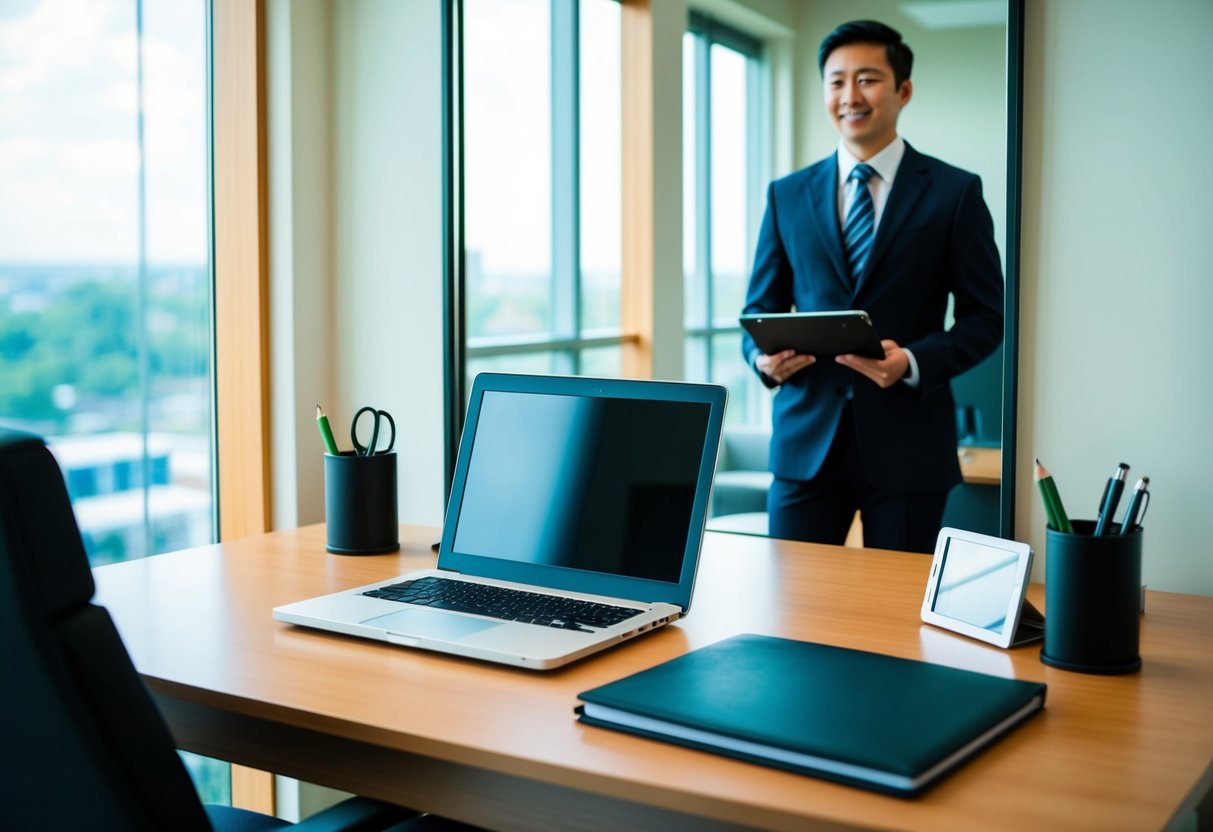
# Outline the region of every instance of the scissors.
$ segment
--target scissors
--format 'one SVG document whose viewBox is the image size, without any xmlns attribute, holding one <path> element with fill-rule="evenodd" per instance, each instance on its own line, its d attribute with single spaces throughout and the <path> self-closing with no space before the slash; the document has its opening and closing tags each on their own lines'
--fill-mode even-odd
<svg viewBox="0 0 1213 832">
<path fill-rule="evenodd" d="M 378 410 L 370 406 L 364 406 L 357 411 L 351 424 L 351 439 L 357 455 L 364 456 L 370 456 L 376 454 L 384 454 L 390 452 L 394 446 L 396 429 L 393 418 L 387 411 Z M 357 430 L 359 419 L 366 413 L 372 414 L 373 422 L 371 437 L 369 443 L 364 446 L 358 441 Z M 387 447 L 377 451 L 381 422 L 385 419 L 391 431 Z"/>
</svg>

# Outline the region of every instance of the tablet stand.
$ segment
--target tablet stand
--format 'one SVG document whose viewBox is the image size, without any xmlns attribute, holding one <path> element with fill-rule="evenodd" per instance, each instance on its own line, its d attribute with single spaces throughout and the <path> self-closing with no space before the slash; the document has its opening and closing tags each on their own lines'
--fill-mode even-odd
<svg viewBox="0 0 1213 832">
<path fill-rule="evenodd" d="M 1044 634 L 1044 615 L 1038 610 L 1025 598 L 1022 603 L 1020 614 L 1014 635 L 1009 646 L 1015 647 L 1041 640 Z"/>
</svg>

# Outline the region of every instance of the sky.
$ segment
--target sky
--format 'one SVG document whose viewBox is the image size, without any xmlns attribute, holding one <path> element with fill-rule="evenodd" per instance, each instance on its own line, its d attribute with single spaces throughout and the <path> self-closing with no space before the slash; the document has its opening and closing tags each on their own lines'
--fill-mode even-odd
<svg viewBox="0 0 1213 832">
<path fill-rule="evenodd" d="M 0 0 L 0 230 L 0 263 L 136 263 L 139 256 L 139 168 L 136 3 L 132 0 Z M 206 259 L 206 63 L 204 4 L 193 0 L 145 0 L 143 40 L 147 227 L 146 245 L 149 262 L 195 263 Z"/>
<path fill-rule="evenodd" d="M 465 7 L 465 215 L 467 248 L 479 252 L 485 272 L 547 274 L 551 264 L 552 190 L 551 49 L 550 0 L 467 0 Z M 581 258 L 587 271 L 619 271 L 621 242 L 620 34 L 618 5 L 608 0 L 581 0 L 580 47 Z"/>
<path fill-rule="evenodd" d="M 551 109 L 550 0 L 465 0 L 465 213 L 467 247 L 479 253 L 485 273 L 548 273 L 551 256 Z M 581 261 L 586 272 L 619 272 L 621 259 L 621 182 L 620 20 L 618 4 L 609 0 L 580 0 L 580 43 Z M 727 50 L 714 50 L 715 124 L 713 256 L 717 268 L 744 271 L 752 252 L 746 252 L 744 113 L 745 81 L 744 58 Z M 688 231 L 692 220 L 689 200 L 683 214 Z M 692 258 L 691 234 L 686 234 L 688 265 Z M 683 189 L 689 199 L 694 190 Z"/>
<path fill-rule="evenodd" d="M 136 0 L 0 0 L 0 263 L 134 263 L 139 257 L 139 171 Z M 550 0 L 465 0 L 465 151 L 467 243 L 487 272 L 547 274 L 551 257 Z M 206 63 L 204 3 L 194 0 L 144 0 L 145 150 L 148 261 L 155 263 L 206 262 Z M 581 0 L 581 258 L 587 272 L 618 272 L 621 256 L 620 34 L 618 5 L 608 0 Z M 715 141 L 713 242 L 717 268 L 744 269 L 750 255 L 745 248 L 743 143 L 737 106 L 719 108 L 713 132 Z M 725 71 L 714 54 L 716 104 L 744 99 L 744 73 Z"/>
</svg>

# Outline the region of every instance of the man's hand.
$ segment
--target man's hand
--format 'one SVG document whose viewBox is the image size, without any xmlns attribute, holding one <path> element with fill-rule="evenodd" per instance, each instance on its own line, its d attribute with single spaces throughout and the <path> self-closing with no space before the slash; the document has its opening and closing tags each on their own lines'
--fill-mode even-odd
<svg viewBox="0 0 1213 832">
<path fill-rule="evenodd" d="M 864 375 L 883 388 L 888 388 L 903 378 L 909 368 L 909 361 L 903 349 L 894 341 L 886 339 L 880 343 L 886 354 L 883 359 L 868 358 L 852 354 L 837 355 L 836 361 Z"/>
<path fill-rule="evenodd" d="M 770 355 L 759 355 L 755 361 L 757 368 L 772 379 L 781 384 L 797 372 L 815 362 L 815 357 L 811 355 L 798 354 L 791 350 L 786 350 L 782 352 Z"/>
</svg>

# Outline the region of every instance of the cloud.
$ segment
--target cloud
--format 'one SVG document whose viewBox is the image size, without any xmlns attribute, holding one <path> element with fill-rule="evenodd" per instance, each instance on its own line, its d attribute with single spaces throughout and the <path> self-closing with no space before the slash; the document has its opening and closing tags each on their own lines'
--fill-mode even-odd
<svg viewBox="0 0 1213 832">
<path fill-rule="evenodd" d="M 130 3 L 98 0 L 83 3 L 76 0 L 44 0 L 32 7 L 26 16 L 3 21 L 0 27 L 0 92 L 18 92 L 31 89 L 63 73 L 90 66 L 105 54 L 109 31 L 123 22 L 122 10 L 133 17 Z"/>
<path fill-rule="evenodd" d="M 123 177 L 135 177 L 139 168 L 139 149 L 135 140 L 106 139 L 71 141 L 59 143 L 55 148 L 56 161 L 62 171 L 83 176 L 98 177 L 114 176 Z"/>
<path fill-rule="evenodd" d="M 24 168 L 32 164 L 44 161 L 50 156 L 50 151 L 45 143 L 30 138 L 13 138 L 11 139 L 0 139 L 0 170 L 11 170 Z"/>
<path fill-rule="evenodd" d="M 19 10 L 7 7 L 0 11 L 0 227 L 7 229 L 0 242 L 0 259 L 109 259 L 132 256 L 136 228 L 139 173 L 137 68 L 139 51 L 134 0 L 41 0 Z M 148 252 L 177 259 L 205 257 L 206 161 L 206 64 L 204 4 L 188 0 L 175 3 L 144 3 L 143 49 L 145 168 L 149 210 L 161 213 L 149 218 Z"/>
</svg>

